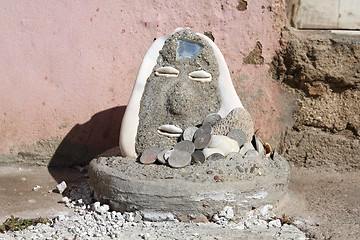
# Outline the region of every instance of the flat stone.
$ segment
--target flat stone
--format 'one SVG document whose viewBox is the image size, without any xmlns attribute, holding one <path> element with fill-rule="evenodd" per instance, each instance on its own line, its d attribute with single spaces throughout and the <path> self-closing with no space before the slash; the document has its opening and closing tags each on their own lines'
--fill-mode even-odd
<svg viewBox="0 0 360 240">
<path fill-rule="evenodd" d="M 171 155 L 168 160 L 168 164 L 172 167 L 177 168 L 181 168 L 186 166 L 190 164 L 191 160 L 191 154 L 187 152 L 174 149 Z"/>
<path fill-rule="evenodd" d="M 239 146 L 240 147 L 241 147 L 247 142 L 246 133 L 239 129 L 233 129 L 227 134 L 227 138 L 228 137 L 238 142 Z"/>
<path fill-rule="evenodd" d="M 195 149 L 203 149 L 207 146 L 211 139 L 211 135 L 210 132 L 200 130 L 200 127 L 195 133 L 194 137 L 194 141 Z"/>
<path fill-rule="evenodd" d="M 221 152 L 223 152 L 223 155 L 226 156 L 231 152 L 239 152 L 239 146 L 238 142 L 226 136 L 220 135 L 213 135 L 211 138 L 210 142 L 209 142 L 207 147 L 210 148 L 214 148 L 221 149 Z"/>
<path fill-rule="evenodd" d="M 67 185 L 65 181 L 62 181 L 61 183 L 56 186 L 56 187 L 60 194 L 62 194 L 65 190 L 67 187 Z"/>
<path fill-rule="evenodd" d="M 191 158 L 192 156 L 192 162 L 200 164 L 204 163 L 205 159 L 205 157 L 204 153 L 200 150 L 196 150 L 192 153 Z"/>
<path fill-rule="evenodd" d="M 188 140 L 184 140 L 179 142 L 174 146 L 175 147 L 173 148 L 178 150 L 187 152 L 191 154 L 194 152 L 195 148 L 195 146 L 193 142 Z"/>
<path fill-rule="evenodd" d="M 145 150 L 142 154 L 140 158 L 140 162 L 144 164 L 150 164 L 154 163 L 157 159 L 158 155 L 160 152 L 161 151 L 157 148 L 153 147 L 150 148 Z"/>
<path fill-rule="evenodd" d="M 169 149 L 168 149 L 161 151 L 157 156 L 158 163 L 159 162 L 162 164 L 166 164 L 167 159 L 165 159 L 165 154 L 169 151 L 171 150 Z"/>
<path fill-rule="evenodd" d="M 192 141 L 194 137 L 194 134 L 198 128 L 194 126 L 189 126 L 191 127 L 186 128 L 183 133 L 182 135 L 182 139 L 185 140 L 187 140 Z"/>
<path fill-rule="evenodd" d="M 206 159 L 211 155 L 215 153 L 219 153 L 223 155 L 224 155 L 224 154 L 221 149 L 215 148 L 204 148 L 202 151 L 205 156 Z"/>
<path fill-rule="evenodd" d="M 211 126 L 214 126 L 220 119 L 221 121 L 221 117 L 220 115 L 216 113 L 214 113 L 207 115 L 203 120 L 202 125 L 207 124 L 205 123 L 210 123 Z"/>
<path fill-rule="evenodd" d="M 215 161 L 225 159 L 224 155 L 223 155 L 220 153 L 215 153 L 211 154 L 211 155 L 207 157 L 207 160 L 211 161 Z"/>
<path fill-rule="evenodd" d="M 199 135 L 206 133 L 207 133 L 211 134 L 212 128 L 210 124 L 208 123 L 203 124 L 200 128 L 196 129 L 198 130 L 194 133 L 194 138 L 195 140 L 198 136 Z"/>
<path fill-rule="evenodd" d="M 243 156 L 250 150 L 255 150 L 253 145 L 249 142 L 245 143 L 241 149 L 240 148 L 239 154 Z"/>
</svg>

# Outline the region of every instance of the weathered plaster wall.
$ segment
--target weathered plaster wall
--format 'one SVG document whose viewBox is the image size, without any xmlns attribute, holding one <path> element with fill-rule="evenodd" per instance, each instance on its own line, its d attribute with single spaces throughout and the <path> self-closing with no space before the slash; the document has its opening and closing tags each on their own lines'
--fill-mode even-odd
<svg viewBox="0 0 360 240">
<path fill-rule="evenodd" d="M 130 95 L 141 60 L 154 38 L 171 33 L 176 27 L 185 26 L 199 32 L 211 32 L 215 38 L 215 42 L 222 51 L 228 64 L 236 89 L 243 103 L 255 120 L 255 124 L 265 139 L 279 135 L 286 104 L 285 97 L 278 84 L 271 79 L 268 73 L 269 65 L 279 46 L 280 30 L 283 24 L 284 10 L 282 0 L 266 0 L 250 1 L 226 0 L 210 1 L 206 0 L 162 1 L 149 0 L 97 1 L 16 1 L 4 0 L 0 7 L 0 70 L 1 74 L 0 101 L 0 154 L 34 158 L 35 156 L 51 157 L 56 148 L 65 149 L 63 156 L 77 155 L 74 159 L 84 158 L 116 145 L 121 117 Z"/>
</svg>

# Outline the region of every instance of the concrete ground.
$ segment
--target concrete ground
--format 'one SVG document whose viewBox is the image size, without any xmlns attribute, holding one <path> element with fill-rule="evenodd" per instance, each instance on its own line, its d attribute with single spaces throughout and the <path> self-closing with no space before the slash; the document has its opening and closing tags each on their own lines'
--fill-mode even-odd
<svg viewBox="0 0 360 240">
<path fill-rule="evenodd" d="M 276 210 L 277 214 L 280 216 L 284 214 L 297 220 L 303 220 L 305 223 L 302 228 L 307 232 L 309 236 L 315 239 L 356 239 L 360 234 L 360 175 L 358 171 L 354 172 L 336 172 L 311 170 L 293 167 L 291 173 L 291 179 L 289 187 L 289 191 L 280 202 Z M 0 201 L 3 205 L 0 209 L 0 221 L 1 223 L 11 215 L 24 218 L 49 217 L 53 217 L 61 213 L 72 215 L 72 210 L 57 202 L 63 197 L 62 195 L 51 191 L 56 188 L 59 181 L 63 180 L 67 182 L 68 186 L 75 185 L 87 180 L 85 176 L 75 169 L 58 169 L 50 172 L 46 167 L 22 166 L 7 165 L 0 167 Z M 42 188 L 34 192 L 33 188 L 38 185 Z"/>
</svg>

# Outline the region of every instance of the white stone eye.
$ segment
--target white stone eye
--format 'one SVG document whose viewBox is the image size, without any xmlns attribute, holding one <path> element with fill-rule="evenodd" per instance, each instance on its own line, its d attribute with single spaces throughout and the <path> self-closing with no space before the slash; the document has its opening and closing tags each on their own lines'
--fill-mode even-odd
<svg viewBox="0 0 360 240">
<path fill-rule="evenodd" d="M 171 77 L 178 77 L 179 73 L 179 70 L 178 70 L 173 67 L 169 66 L 164 66 L 166 67 L 161 67 L 157 69 L 156 68 L 155 74 L 156 76 Z"/>
<path fill-rule="evenodd" d="M 189 78 L 194 81 L 203 82 L 210 82 L 212 79 L 212 75 L 209 73 L 203 70 L 198 70 L 200 71 L 194 71 L 190 73 L 189 74 Z"/>
</svg>

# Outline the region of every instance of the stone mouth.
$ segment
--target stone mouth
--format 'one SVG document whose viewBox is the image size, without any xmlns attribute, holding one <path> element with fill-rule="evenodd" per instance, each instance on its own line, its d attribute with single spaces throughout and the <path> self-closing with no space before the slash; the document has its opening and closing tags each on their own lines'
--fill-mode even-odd
<svg viewBox="0 0 360 240">
<path fill-rule="evenodd" d="M 183 132 L 183 130 L 179 127 L 174 125 L 166 124 L 167 125 L 162 125 L 158 127 L 157 132 L 161 135 L 169 137 L 180 137 Z"/>
</svg>

